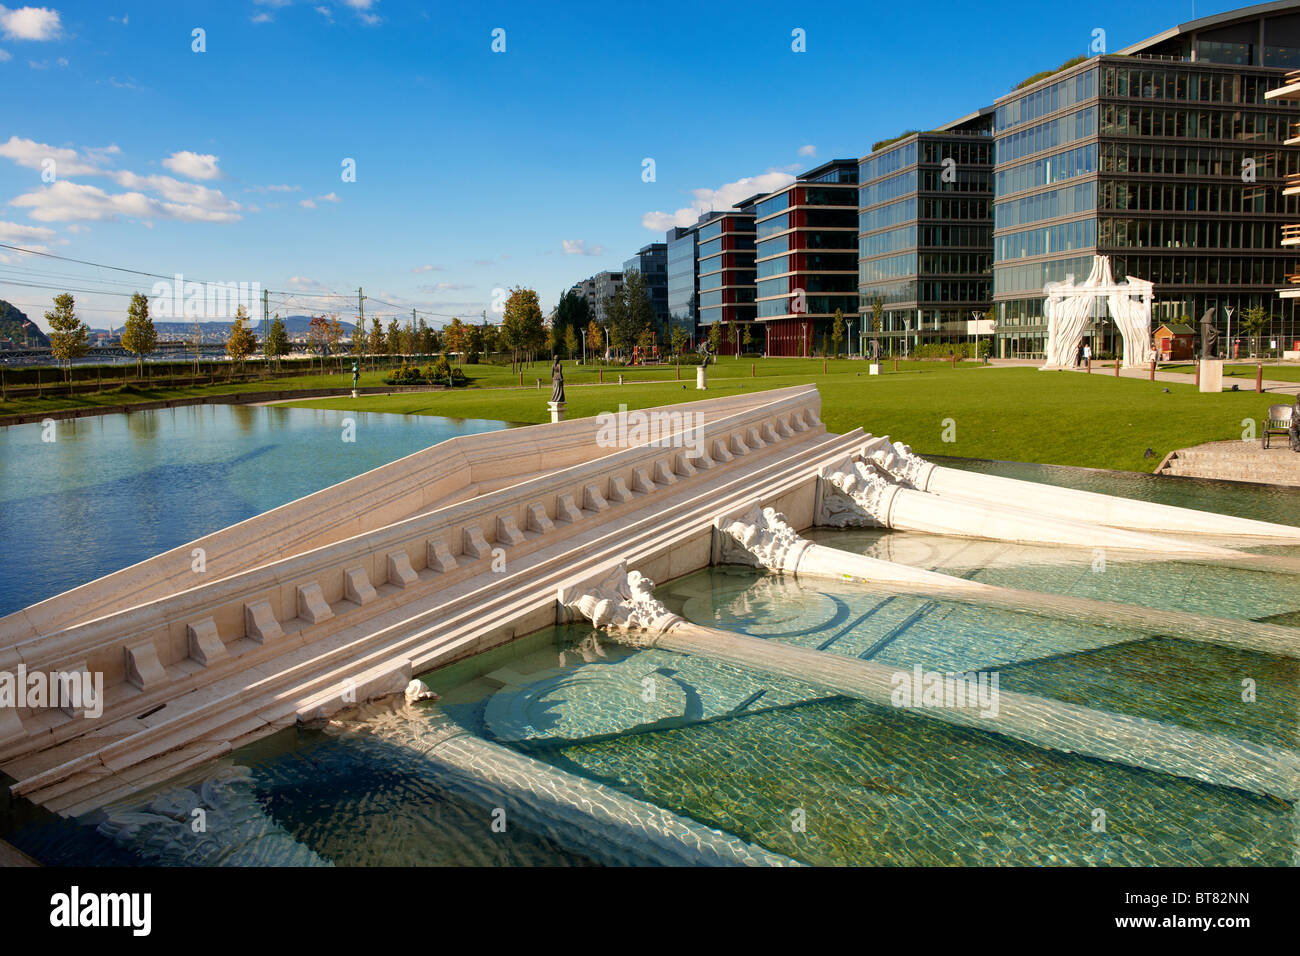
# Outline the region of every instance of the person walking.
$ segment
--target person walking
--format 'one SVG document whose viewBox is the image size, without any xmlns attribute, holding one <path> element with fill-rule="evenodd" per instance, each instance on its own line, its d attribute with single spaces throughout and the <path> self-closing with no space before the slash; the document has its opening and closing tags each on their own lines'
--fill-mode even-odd
<svg viewBox="0 0 1300 956">
<path fill-rule="evenodd" d="M 1092 353 L 1090 344 L 1085 343 L 1083 347 L 1083 356 L 1085 368 L 1090 373 L 1090 368 Z"/>
</svg>

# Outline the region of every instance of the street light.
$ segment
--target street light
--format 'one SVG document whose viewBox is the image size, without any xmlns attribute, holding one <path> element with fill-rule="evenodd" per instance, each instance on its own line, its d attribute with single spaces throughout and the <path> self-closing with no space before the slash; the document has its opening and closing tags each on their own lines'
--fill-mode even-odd
<svg viewBox="0 0 1300 956">
<path fill-rule="evenodd" d="M 1232 342 L 1231 329 L 1232 315 L 1234 311 L 1234 306 L 1225 306 L 1225 310 L 1227 314 L 1227 347 L 1225 351 L 1227 358 L 1236 358 L 1232 354 Z"/>
</svg>

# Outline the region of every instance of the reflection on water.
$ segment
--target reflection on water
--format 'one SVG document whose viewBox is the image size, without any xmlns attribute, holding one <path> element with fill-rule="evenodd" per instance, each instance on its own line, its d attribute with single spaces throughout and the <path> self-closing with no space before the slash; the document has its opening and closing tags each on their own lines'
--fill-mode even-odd
<svg viewBox="0 0 1300 956">
<path fill-rule="evenodd" d="M 6 614 L 452 437 L 508 427 L 502 422 L 262 406 L 212 405 L 148 411 L 67 420 L 57 423 L 54 442 L 42 442 L 42 425 L 0 426 L 0 614 Z M 343 442 L 343 418 L 356 419 L 355 442 Z"/>
</svg>

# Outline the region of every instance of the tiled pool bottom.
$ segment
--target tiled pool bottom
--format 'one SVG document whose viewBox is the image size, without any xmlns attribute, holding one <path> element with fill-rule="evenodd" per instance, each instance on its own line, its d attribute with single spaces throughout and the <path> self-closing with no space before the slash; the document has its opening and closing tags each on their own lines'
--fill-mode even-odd
<svg viewBox="0 0 1300 956">
<path fill-rule="evenodd" d="M 665 650 L 628 650 L 582 626 L 551 629 L 428 675 L 443 700 L 389 718 L 340 731 L 291 730 L 233 754 L 233 763 L 247 767 L 247 783 L 227 815 L 238 827 L 217 827 L 205 843 L 177 839 L 177 825 L 143 796 L 116 840 L 90 826 L 42 820 L 19 826 L 6 837 L 43 862 L 89 864 L 577 865 L 658 862 L 638 850 L 632 830 L 609 835 L 617 854 L 590 853 L 563 825 L 515 818 L 503 834 L 491 829 L 494 801 L 448 774 L 446 765 L 408 745 L 420 735 L 402 731 L 448 717 L 481 740 L 800 862 L 821 865 L 1295 865 L 1300 810 L 1278 798 L 1023 744 L 1003 736 L 826 693 L 816 687 Z M 698 623 L 905 669 L 997 669 L 1002 689 L 1196 729 L 1219 738 L 1300 750 L 1300 661 L 947 601 L 884 594 L 866 586 L 772 575 L 740 568 L 712 568 L 661 586 L 657 593 L 670 607 Z M 1218 603 L 1250 602 L 1249 617 L 1296 607 L 1290 593 L 1251 587 L 1253 572 L 1216 569 L 1212 591 Z M 1061 561 L 1007 554 L 981 565 L 969 551 L 949 569 L 963 574 L 996 568 L 1013 587 L 1045 583 Z M 1130 582 L 1188 571 L 1189 565 L 1145 566 Z M 1138 566 L 1111 563 L 1115 583 Z M 1140 598 L 1137 584 L 1109 596 Z M 1242 699 L 1245 678 L 1253 681 L 1255 700 Z"/>
</svg>

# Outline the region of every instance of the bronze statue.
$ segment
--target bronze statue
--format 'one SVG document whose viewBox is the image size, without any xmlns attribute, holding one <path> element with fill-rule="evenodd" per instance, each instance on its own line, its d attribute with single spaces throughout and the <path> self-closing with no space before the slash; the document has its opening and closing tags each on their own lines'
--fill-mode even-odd
<svg viewBox="0 0 1300 956">
<path fill-rule="evenodd" d="M 550 402 L 558 404 L 565 402 L 563 372 L 561 362 L 557 355 L 553 357 L 552 375 L 553 388 Z"/>
<path fill-rule="evenodd" d="M 1209 308 L 1203 315 L 1201 321 L 1201 357 L 1208 359 L 1217 357 L 1219 335 L 1215 318 L 1216 308 Z"/>
</svg>

